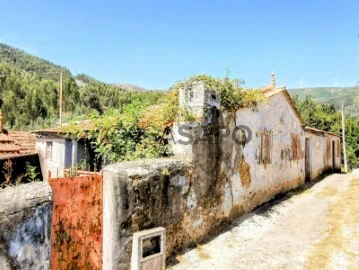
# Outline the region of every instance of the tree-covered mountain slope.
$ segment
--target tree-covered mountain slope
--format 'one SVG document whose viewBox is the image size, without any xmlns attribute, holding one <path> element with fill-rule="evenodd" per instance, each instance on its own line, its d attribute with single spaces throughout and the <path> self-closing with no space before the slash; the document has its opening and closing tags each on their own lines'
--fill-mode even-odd
<svg viewBox="0 0 359 270">
<path fill-rule="evenodd" d="M 315 101 L 322 104 L 328 104 L 333 103 L 338 110 L 344 101 L 344 105 L 345 104 L 347 112 L 352 115 L 359 115 L 359 87 L 319 87 L 315 88 L 311 88 L 289 89 L 288 91 L 293 97 L 298 96 L 299 100 L 304 100 L 308 95 Z"/>
<path fill-rule="evenodd" d="M 59 124 L 59 103 L 60 71 L 63 70 L 63 100 L 64 120 L 68 121 L 85 117 L 93 112 L 102 113 L 109 109 L 117 109 L 120 111 L 128 104 L 135 102 L 141 103 L 143 106 L 154 104 L 163 93 L 156 91 L 142 91 L 138 90 L 130 92 L 120 88 L 99 81 L 85 74 L 80 74 L 74 77 L 69 70 L 44 59 L 29 54 L 23 51 L 4 44 L 0 44 L 0 98 L 6 127 L 13 129 L 35 129 Z"/>
</svg>

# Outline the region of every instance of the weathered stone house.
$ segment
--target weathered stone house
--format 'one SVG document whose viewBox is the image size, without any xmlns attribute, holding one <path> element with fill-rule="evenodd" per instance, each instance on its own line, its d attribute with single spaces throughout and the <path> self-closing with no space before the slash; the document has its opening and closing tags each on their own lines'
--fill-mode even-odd
<svg viewBox="0 0 359 270">
<path fill-rule="evenodd" d="M 135 162 L 125 162 L 108 166 L 104 169 L 103 222 L 103 269 L 127 269 L 130 263 L 132 234 L 140 230 L 156 227 L 166 227 L 166 251 L 168 255 L 184 247 L 202 241 L 211 234 L 216 233 L 221 226 L 271 199 L 276 195 L 301 186 L 306 180 L 314 180 L 322 172 L 340 170 L 340 137 L 334 134 L 306 128 L 285 87 L 275 88 L 274 77 L 270 88 L 263 90 L 268 98 L 267 102 L 260 103 L 255 110 L 247 108 L 240 109 L 234 115 L 213 113 L 220 108 L 220 95 L 206 90 L 202 82 L 192 84 L 190 92 L 185 88 L 180 90 L 180 105 L 192 110 L 198 118 L 204 118 L 200 126 L 196 123 L 176 123 L 173 127 L 173 142 L 174 159 L 147 160 Z"/>
<path fill-rule="evenodd" d="M 103 169 L 103 174 L 86 177 L 71 177 L 54 179 L 50 181 L 53 191 L 53 206 L 51 264 L 52 269 L 72 268 L 75 264 L 78 270 L 88 266 L 92 269 L 128 269 L 134 265 L 147 267 L 163 265 L 163 256 L 172 254 L 183 248 L 200 243 L 210 235 L 217 234 L 221 228 L 240 216 L 277 195 L 299 187 L 307 180 L 313 180 L 326 171 L 340 170 L 340 151 L 339 136 L 305 126 L 288 93 L 284 87 L 276 88 L 273 81 L 272 86 L 263 90 L 268 100 L 259 104 L 256 109 L 243 108 L 231 115 L 225 112 L 219 113 L 221 98 L 218 94 L 207 90 L 202 82 L 192 83 L 190 91 L 184 88 L 180 90 L 180 105 L 194 112 L 203 122 L 175 123 L 172 130 L 174 140 L 173 149 L 174 157 L 170 158 L 141 160 L 109 165 Z M 64 132 L 46 130 L 37 133 L 37 142 L 40 155 L 46 158 L 46 143 L 58 141 L 59 149 L 52 148 L 53 154 L 59 154 L 57 161 L 52 160 L 54 167 L 58 161 L 62 167 L 79 159 L 74 154 L 74 144 Z M 152 247 L 151 243 L 145 242 L 138 238 L 138 234 L 148 234 L 142 230 L 152 229 L 160 226 L 167 245 L 152 236 L 154 250 L 144 252 L 143 246 Z M 68 241 L 59 241 L 64 234 L 68 236 Z"/>
<path fill-rule="evenodd" d="M 341 152 L 340 137 L 333 133 L 320 130 L 314 128 L 306 127 L 305 130 L 305 154 L 306 180 L 314 180 L 324 173 L 330 171 L 336 171 L 340 172 L 341 168 Z"/>
</svg>

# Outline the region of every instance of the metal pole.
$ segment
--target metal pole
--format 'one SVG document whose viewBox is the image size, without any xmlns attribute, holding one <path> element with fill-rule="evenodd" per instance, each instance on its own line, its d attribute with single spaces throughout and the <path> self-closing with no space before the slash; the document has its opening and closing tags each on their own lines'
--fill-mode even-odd
<svg viewBox="0 0 359 270">
<path fill-rule="evenodd" d="M 344 171 L 347 172 L 348 172 L 347 159 L 346 154 L 346 150 L 345 133 L 345 119 L 344 106 L 344 102 L 342 105 L 342 133 L 343 147 L 343 151 L 344 167 Z"/>
<path fill-rule="evenodd" d="M 63 102 L 63 72 L 61 69 L 60 74 L 60 95 L 59 99 L 60 97 L 59 104 L 59 120 L 61 126 L 62 123 L 62 118 Z"/>
</svg>

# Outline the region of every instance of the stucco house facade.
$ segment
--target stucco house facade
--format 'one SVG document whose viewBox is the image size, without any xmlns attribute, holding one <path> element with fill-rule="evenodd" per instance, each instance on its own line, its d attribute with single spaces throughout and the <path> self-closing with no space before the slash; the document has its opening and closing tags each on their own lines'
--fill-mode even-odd
<svg viewBox="0 0 359 270">
<path fill-rule="evenodd" d="M 201 242 L 211 235 L 215 235 L 231 222 L 281 193 L 300 187 L 306 180 L 311 181 L 326 171 L 335 171 L 340 169 L 340 137 L 328 132 L 306 127 L 285 87 L 275 87 L 274 77 L 271 86 L 262 90 L 267 99 L 254 108 L 242 108 L 232 113 L 220 112 L 221 98 L 218 93 L 206 90 L 204 82 L 195 82 L 179 90 L 179 105 L 193 112 L 198 120 L 191 122 L 176 122 L 172 128 L 173 157 L 122 162 L 106 166 L 100 175 L 89 177 L 72 177 L 53 179 L 55 201 L 60 197 L 67 211 L 58 211 L 55 205 L 55 214 L 69 216 L 65 227 L 54 224 L 54 231 L 62 234 L 64 229 L 75 239 L 79 235 L 86 235 L 82 242 L 74 242 L 76 249 L 68 251 L 78 254 L 78 250 L 85 250 L 90 246 L 98 248 L 91 260 L 85 261 L 104 269 L 129 269 L 139 264 L 150 265 L 154 255 L 158 256 L 154 264 L 163 266 L 154 269 L 163 268 L 164 259 L 179 250 Z M 66 166 L 79 160 L 79 142 L 75 143 L 63 134 L 43 132 L 38 133 L 37 146 L 50 170 L 59 163 Z M 52 156 L 58 161 L 46 162 L 46 145 L 50 142 L 58 144 L 59 157 Z M 152 246 L 147 242 L 139 241 L 138 234 L 153 240 L 155 248 L 149 254 L 144 247 Z M 62 244 L 63 249 L 54 250 L 55 258 L 61 258 L 69 246 L 66 242 Z M 145 234 L 157 228 L 161 230 L 161 237 Z M 82 220 L 82 233 L 72 230 L 78 223 L 78 219 Z M 88 222 L 84 222 L 91 214 L 95 217 Z M 72 199 L 70 194 L 81 194 Z M 85 214 L 82 205 L 88 205 Z M 79 261 L 88 258 L 79 256 Z M 69 199 L 65 198 L 63 194 L 69 194 Z M 52 239 L 57 239 L 55 232 Z"/>
<path fill-rule="evenodd" d="M 322 174 L 326 172 L 341 172 L 341 151 L 340 136 L 333 133 L 320 130 L 314 128 L 306 127 L 305 130 L 305 154 L 306 180 L 311 181 L 316 179 Z"/>
<path fill-rule="evenodd" d="M 110 165 L 104 168 L 103 189 L 103 269 L 128 269 L 131 262 L 131 245 L 134 233 L 143 230 L 159 227 L 166 229 L 166 256 L 171 255 L 174 251 L 202 241 L 210 235 L 217 234 L 222 226 L 272 199 L 277 195 L 299 187 L 306 181 L 314 180 L 323 172 L 340 170 L 340 136 L 306 127 L 285 87 L 276 87 L 273 79 L 271 86 L 262 90 L 268 101 L 258 104 L 256 109 L 246 108 L 239 109 L 234 115 L 224 112 L 219 113 L 221 97 L 216 93 L 207 90 L 201 81 L 190 84 L 190 91 L 184 87 L 179 91 L 179 105 L 193 112 L 201 122 L 178 122 L 173 125 L 172 134 L 173 158 L 143 160 Z"/>
<path fill-rule="evenodd" d="M 306 127 L 291 98 L 285 87 L 275 87 L 274 75 L 271 86 L 262 90 L 268 100 L 259 104 L 255 110 L 248 108 L 243 108 L 237 111 L 234 117 L 228 117 L 225 111 L 218 121 L 229 130 L 230 135 L 221 137 L 220 144 L 231 145 L 220 150 L 221 154 L 231 153 L 232 157 L 227 159 L 231 164 L 235 164 L 234 159 L 242 158 L 250 167 L 251 182 L 255 185 L 263 185 L 263 180 L 267 181 L 265 185 L 276 185 L 290 180 L 298 184 L 308 180 L 313 180 L 326 171 L 335 172 L 340 171 L 341 165 L 341 155 L 340 136 L 333 133 L 320 130 L 310 127 Z M 204 111 L 208 111 L 208 107 L 215 107 L 220 110 L 220 97 L 213 98 L 215 94 L 207 92 L 203 85 L 200 81 L 197 85 L 191 87 L 191 97 L 186 89 L 180 90 L 180 105 L 193 111 L 199 118 L 203 117 Z M 188 160 L 196 159 L 196 155 L 201 157 L 201 147 L 197 146 L 202 142 L 191 144 L 182 144 L 177 142 L 187 140 L 187 138 L 180 135 L 179 129 L 184 123 L 175 123 L 173 128 L 174 136 L 173 150 L 175 155 Z M 235 143 L 234 134 L 238 137 L 242 133 L 251 138 L 244 143 Z M 195 123 L 193 130 L 197 128 Z"/>
<path fill-rule="evenodd" d="M 93 171 L 98 168 L 95 158 L 95 154 L 91 147 L 90 142 L 84 138 L 78 138 L 60 127 L 58 128 L 51 128 L 35 131 L 34 133 L 36 137 L 36 151 L 39 155 L 43 177 L 46 181 L 50 173 L 50 177 L 63 177 L 65 174 L 65 170 L 75 169 L 75 166 L 78 170 Z"/>
</svg>

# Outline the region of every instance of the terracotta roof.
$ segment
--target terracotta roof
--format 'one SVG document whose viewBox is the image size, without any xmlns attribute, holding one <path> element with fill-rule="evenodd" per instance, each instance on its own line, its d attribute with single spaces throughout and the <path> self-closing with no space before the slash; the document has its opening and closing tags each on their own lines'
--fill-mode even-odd
<svg viewBox="0 0 359 270">
<path fill-rule="evenodd" d="M 14 156 L 16 156 L 20 154 L 20 149 L 19 145 L 15 144 L 14 139 L 9 135 L 5 133 L 0 133 L 0 158 L 8 158 Z"/>
<path fill-rule="evenodd" d="M 30 132 L 20 131 L 9 131 L 9 134 L 14 141 L 20 148 L 20 154 L 33 154 L 37 151 L 35 151 L 36 137 L 32 134 Z"/>
<path fill-rule="evenodd" d="M 14 142 L 14 139 L 10 136 L 4 133 L 0 133 L 0 142 Z"/>
<path fill-rule="evenodd" d="M 323 134 L 321 135 L 327 134 L 332 135 L 337 137 L 341 137 L 340 135 L 330 132 L 314 128 L 310 127 L 305 127 L 305 131 L 312 132 L 310 133 Z"/>
<path fill-rule="evenodd" d="M 47 128 L 39 130 L 33 131 L 33 133 L 40 135 L 65 135 L 71 133 L 71 130 L 68 128 L 71 128 L 72 125 L 80 126 L 83 130 L 84 131 L 90 131 L 95 129 L 93 122 L 90 120 L 81 120 L 83 121 L 78 121 L 74 123 L 65 123 L 61 125 L 63 126 L 57 127 Z"/>
<path fill-rule="evenodd" d="M 14 153 L 20 152 L 20 147 L 17 145 L 13 143 L 0 143 L 0 153 L 11 153 L 16 152 Z"/>
</svg>

